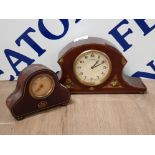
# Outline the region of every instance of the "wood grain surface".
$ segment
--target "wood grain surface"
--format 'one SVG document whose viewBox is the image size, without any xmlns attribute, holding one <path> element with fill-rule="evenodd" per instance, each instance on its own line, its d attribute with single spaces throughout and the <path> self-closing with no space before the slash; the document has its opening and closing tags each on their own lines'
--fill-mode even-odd
<svg viewBox="0 0 155 155">
<path fill-rule="evenodd" d="M 6 106 L 5 101 L 8 95 L 14 90 L 17 81 L 11 82 L 5 81 L 0 83 L 0 134 L 17 134 L 15 135 L 28 134 L 46 134 L 69 135 L 77 134 L 80 135 L 87 135 L 89 134 L 94 135 L 99 135 L 103 134 L 114 135 L 114 134 L 121 135 L 128 135 L 151 134 L 155 134 L 155 81 L 151 80 L 144 80 L 148 90 L 146 94 L 118 94 L 82 95 L 72 95 L 70 104 L 67 106 L 63 106 L 57 107 L 53 109 L 27 118 L 21 121 L 17 121 L 14 119 Z"/>
</svg>

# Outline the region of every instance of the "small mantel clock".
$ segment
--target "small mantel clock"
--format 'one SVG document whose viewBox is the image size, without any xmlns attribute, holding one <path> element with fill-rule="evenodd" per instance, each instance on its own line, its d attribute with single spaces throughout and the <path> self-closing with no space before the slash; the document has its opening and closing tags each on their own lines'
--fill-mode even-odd
<svg viewBox="0 0 155 155">
<path fill-rule="evenodd" d="M 7 98 L 6 103 L 12 114 L 17 120 L 20 120 L 29 115 L 35 114 L 41 111 L 49 109 L 55 106 L 62 105 L 67 105 L 70 99 L 70 93 L 65 87 L 60 84 L 56 74 L 53 71 L 46 67 L 40 64 L 35 64 L 27 67 L 21 72 L 18 78 L 16 88 L 12 94 Z"/>
</svg>

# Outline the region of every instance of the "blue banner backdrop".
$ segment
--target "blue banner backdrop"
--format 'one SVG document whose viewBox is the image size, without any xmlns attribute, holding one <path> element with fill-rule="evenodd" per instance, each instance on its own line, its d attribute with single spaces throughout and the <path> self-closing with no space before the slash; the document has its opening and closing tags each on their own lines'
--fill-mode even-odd
<svg viewBox="0 0 155 155">
<path fill-rule="evenodd" d="M 59 51 L 68 43 L 79 37 L 86 36 L 90 36 L 103 38 L 108 40 L 112 42 L 122 53 L 126 58 L 128 62 L 124 70 L 127 74 L 131 76 L 151 79 L 155 79 L 155 47 L 154 43 L 155 37 L 155 20 L 136 19 L 132 20 L 124 19 L 120 20 L 111 20 L 97 19 L 99 20 L 73 19 L 70 20 L 66 19 L 52 19 L 46 20 L 40 19 L 38 20 L 0 20 L 0 80 L 8 80 L 12 81 L 16 79 L 23 68 L 33 63 L 41 63 L 49 67 L 55 71 L 60 70 L 59 65 L 57 63 L 57 59 Z"/>
</svg>

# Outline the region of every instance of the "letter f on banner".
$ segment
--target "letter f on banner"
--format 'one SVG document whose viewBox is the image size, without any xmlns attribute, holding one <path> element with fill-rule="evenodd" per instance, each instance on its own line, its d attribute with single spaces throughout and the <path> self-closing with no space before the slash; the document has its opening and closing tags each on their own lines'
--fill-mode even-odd
<svg viewBox="0 0 155 155">
<path fill-rule="evenodd" d="M 129 28 L 128 29 L 124 34 L 119 34 L 121 33 L 117 30 L 124 25 L 128 24 L 129 22 L 125 19 L 123 20 L 115 27 L 108 33 L 113 36 L 116 40 L 122 47 L 125 53 L 125 51 L 127 51 L 131 46 L 132 48 L 132 44 L 130 44 L 124 39 L 130 34 L 134 32 Z"/>
</svg>

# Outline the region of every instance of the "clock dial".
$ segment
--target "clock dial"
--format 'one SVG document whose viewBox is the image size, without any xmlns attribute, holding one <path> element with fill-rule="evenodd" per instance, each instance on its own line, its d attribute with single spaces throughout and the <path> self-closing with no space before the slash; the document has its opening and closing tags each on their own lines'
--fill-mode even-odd
<svg viewBox="0 0 155 155">
<path fill-rule="evenodd" d="M 36 75 L 38 76 L 34 77 L 30 83 L 29 90 L 32 97 L 37 98 L 43 98 L 48 96 L 53 92 L 55 85 L 54 79 L 52 77 L 47 74 L 39 74 L 41 75 Z"/>
<path fill-rule="evenodd" d="M 96 86 L 101 84 L 105 81 L 106 81 L 109 76 L 111 72 L 112 66 L 111 67 L 111 62 L 108 56 L 104 53 L 100 51 L 96 50 L 88 50 L 86 51 L 85 51 L 78 56 L 74 62 L 74 72 L 79 82 L 85 85 L 90 86 Z"/>
</svg>

